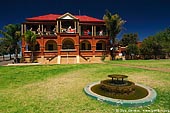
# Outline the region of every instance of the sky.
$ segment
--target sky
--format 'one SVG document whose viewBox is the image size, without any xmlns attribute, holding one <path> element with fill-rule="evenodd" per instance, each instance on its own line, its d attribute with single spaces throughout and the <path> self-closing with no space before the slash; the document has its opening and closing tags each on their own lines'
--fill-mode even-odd
<svg viewBox="0 0 170 113">
<path fill-rule="evenodd" d="M 94 17 L 99 19 L 103 19 L 103 15 L 105 14 L 105 10 L 107 9 L 113 14 L 118 13 L 121 17 L 122 19 L 128 21 L 123 25 L 124 29 L 121 31 L 117 37 L 120 39 L 124 33 L 138 33 L 139 35 L 139 39 L 142 40 L 147 37 L 153 35 L 158 32 L 165 29 L 165 28 L 170 27 L 170 0 L 2 0 L 0 6 L 0 29 L 3 29 L 3 25 L 4 26 L 8 24 L 13 24 L 25 22 L 25 18 L 26 18 L 48 14 L 63 14 L 67 12 L 68 12 L 74 15 L 86 15 Z"/>
</svg>

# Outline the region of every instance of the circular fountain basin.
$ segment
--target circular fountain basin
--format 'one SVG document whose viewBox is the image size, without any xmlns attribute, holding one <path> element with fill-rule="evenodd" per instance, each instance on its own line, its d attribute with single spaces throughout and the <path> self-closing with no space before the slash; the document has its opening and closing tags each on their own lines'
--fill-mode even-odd
<svg viewBox="0 0 170 113">
<path fill-rule="evenodd" d="M 92 90 L 96 87 L 97 89 L 98 87 L 99 86 L 101 82 L 95 82 L 93 83 L 92 83 L 88 85 L 84 88 L 85 93 L 90 96 L 100 101 L 106 102 L 113 105 L 128 106 L 128 107 L 139 106 L 145 106 L 151 104 L 156 98 L 157 94 L 155 90 L 147 86 L 135 83 L 135 86 L 138 87 L 139 90 L 140 88 L 144 90 L 145 92 L 145 94 L 138 97 L 139 96 L 135 96 L 135 94 L 131 94 L 136 98 L 122 98 L 122 97 L 126 97 L 130 95 L 123 94 L 123 96 L 122 95 L 118 96 L 115 94 L 114 94 L 110 96 L 109 92 L 107 96 L 99 93 L 97 93 L 94 91 Z M 136 91 L 138 92 L 137 88 Z"/>
</svg>

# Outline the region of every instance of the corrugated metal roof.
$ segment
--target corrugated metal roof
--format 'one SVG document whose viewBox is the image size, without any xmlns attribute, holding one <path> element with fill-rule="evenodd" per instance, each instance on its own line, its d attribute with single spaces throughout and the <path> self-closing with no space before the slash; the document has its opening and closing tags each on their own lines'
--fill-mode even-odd
<svg viewBox="0 0 170 113">
<path fill-rule="evenodd" d="M 54 21 L 63 15 L 55 14 L 48 14 L 46 15 L 39 16 L 28 18 L 25 19 L 28 21 Z M 80 22 L 105 22 L 103 20 L 88 16 L 84 15 L 78 15 L 76 16 L 75 14 L 75 17 L 79 19 Z"/>
</svg>

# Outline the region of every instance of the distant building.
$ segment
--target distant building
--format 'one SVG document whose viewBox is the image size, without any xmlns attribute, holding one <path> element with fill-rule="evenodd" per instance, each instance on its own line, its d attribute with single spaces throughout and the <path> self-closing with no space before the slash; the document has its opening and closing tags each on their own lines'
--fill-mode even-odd
<svg viewBox="0 0 170 113">
<path fill-rule="evenodd" d="M 97 19 L 89 16 L 79 15 L 73 15 L 69 13 L 62 14 L 64 15 L 52 14 L 44 15 L 30 18 L 26 18 L 26 22 L 22 23 L 22 28 L 21 30 L 22 34 L 23 34 L 28 30 L 30 30 L 39 35 L 37 38 L 37 44 L 35 48 L 34 55 L 34 56 L 38 62 L 50 64 L 58 64 L 77 63 L 81 63 L 96 62 L 100 61 L 103 56 L 105 56 L 109 61 L 109 57 L 110 45 L 109 38 L 107 34 L 105 23 L 103 20 Z M 29 62 L 31 57 L 31 53 L 30 48 L 26 43 L 24 39 L 24 35 L 23 35 L 22 40 L 22 56 L 26 62 Z"/>
</svg>

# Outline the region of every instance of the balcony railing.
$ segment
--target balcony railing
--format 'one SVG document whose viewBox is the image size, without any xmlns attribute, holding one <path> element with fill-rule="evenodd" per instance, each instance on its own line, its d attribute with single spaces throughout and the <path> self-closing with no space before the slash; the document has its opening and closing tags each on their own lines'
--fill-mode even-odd
<svg viewBox="0 0 170 113">
<path fill-rule="evenodd" d="M 106 32 L 102 31 L 97 31 L 96 34 L 96 36 L 106 36 L 107 35 Z"/>
</svg>

